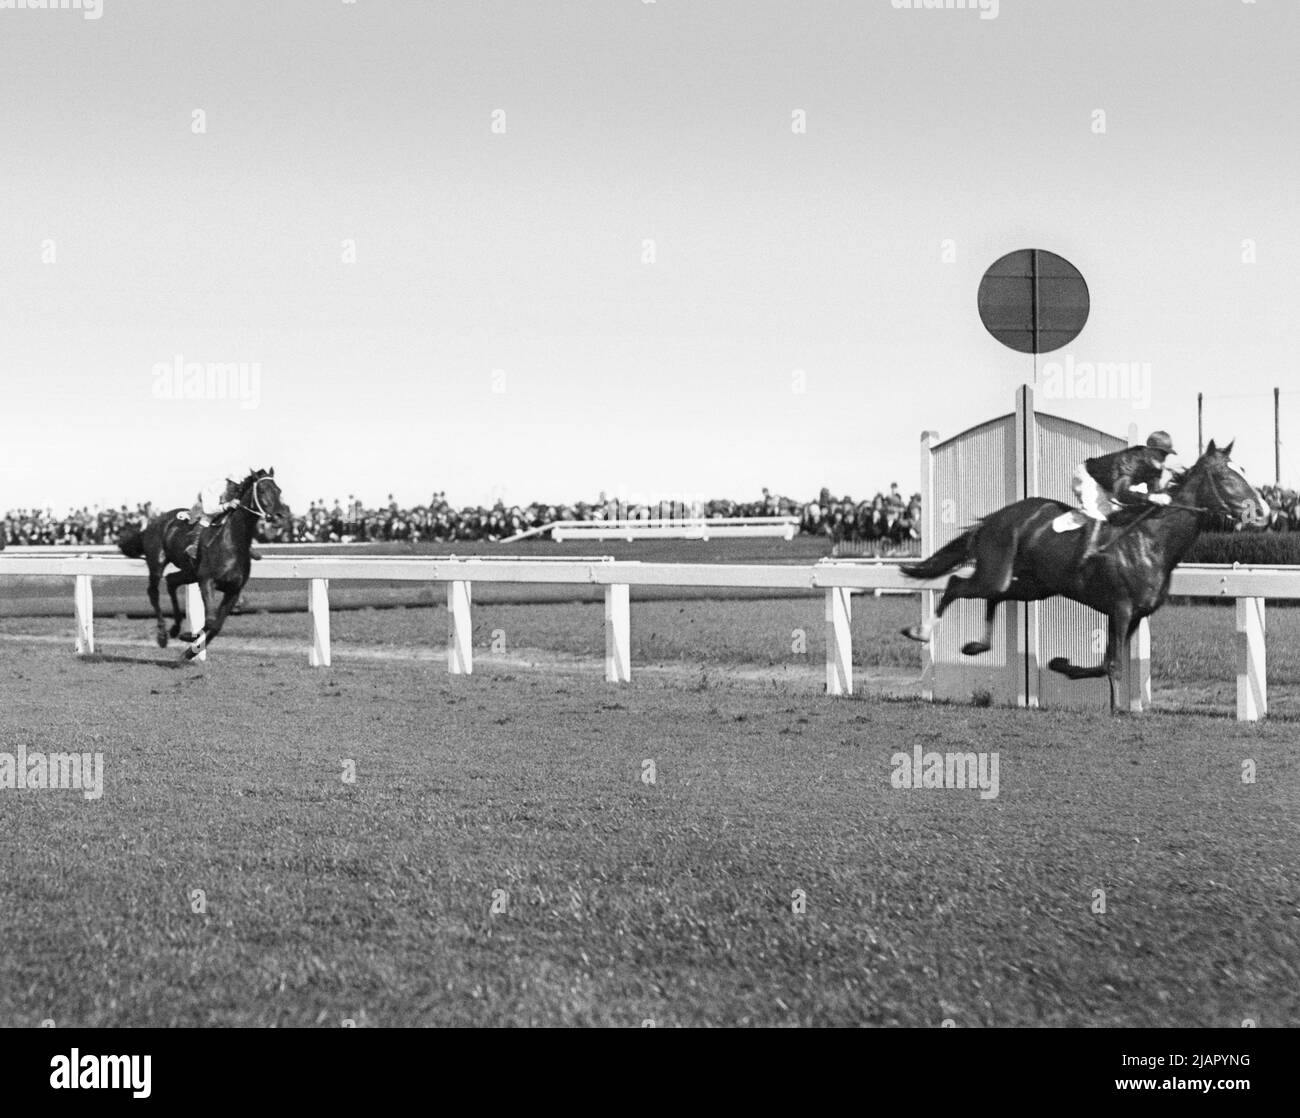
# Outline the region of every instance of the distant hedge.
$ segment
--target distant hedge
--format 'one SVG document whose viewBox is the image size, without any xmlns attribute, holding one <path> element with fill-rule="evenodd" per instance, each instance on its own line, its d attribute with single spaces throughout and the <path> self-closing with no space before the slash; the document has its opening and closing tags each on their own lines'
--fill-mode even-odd
<svg viewBox="0 0 1300 1118">
<path fill-rule="evenodd" d="M 1239 563 L 1243 565 L 1260 564 L 1300 564 L 1300 532 L 1242 531 L 1238 532 L 1208 532 L 1201 535 L 1184 561 L 1194 563 L 1228 564 Z"/>
</svg>

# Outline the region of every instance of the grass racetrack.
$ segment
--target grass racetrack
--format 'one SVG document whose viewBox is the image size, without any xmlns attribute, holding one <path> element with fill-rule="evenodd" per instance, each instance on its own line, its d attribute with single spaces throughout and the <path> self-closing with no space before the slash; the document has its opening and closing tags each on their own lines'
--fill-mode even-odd
<svg viewBox="0 0 1300 1118">
<path fill-rule="evenodd" d="M 6 836 L 0 880 L 0 1025 L 122 1025 L 641 1025 L 1032 1025 L 1293 1026 L 1300 1022 L 1300 777 L 1295 718 L 1300 649 L 1297 611 L 1269 610 L 1270 722 L 1242 726 L 1231 719 L 1235 666 L 1231 609 L 1169 606 L 1152 623 L 1157 710 L 1125 719 L 914 702 L 917 648 L 892 634 L 915 611 L 912 599 L 855 600 L 854 650 L 865 693 L 845 700 L 823 697 L 821 598 L 633 602 L 633 683 L 616 688 L 602 682 L 603 620 L 599 603 L 482 601 L 475 589 L 475 675 L 446 674 L 443 607 L 335 613 L 333 669 L 309 669 L 305 615 L 261 613 L 233 617 L 205 663 L 179 667 L 178 650 L 152 647 L 150 622 L 108 617 L 96 623 L 99 656 L 81 662 L 71 654 L 70 592 L 61 616 L 0 618 L 0 750 L 102 752 L 105 794 L 0 789 Z M 998 752 L 999 793 L 891 787 L 891 756 L 923 750 Z"/>
</svg>

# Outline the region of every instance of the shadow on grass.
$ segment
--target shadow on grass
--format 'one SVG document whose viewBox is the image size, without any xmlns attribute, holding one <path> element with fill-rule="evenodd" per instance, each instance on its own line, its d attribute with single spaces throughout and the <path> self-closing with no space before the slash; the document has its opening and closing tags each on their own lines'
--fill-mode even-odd
<svg viewBox="0 0 1300 1118">
<path fill-rule="evenodd" d="M 183 660 L 183 654 L 172 656 L 134 656 L 111 653 L 92 653 L 79 658 L 88 663 L 106 663 L 160 667 L 175 670 L 193 667 L 192 661 Z"/>
</svg>

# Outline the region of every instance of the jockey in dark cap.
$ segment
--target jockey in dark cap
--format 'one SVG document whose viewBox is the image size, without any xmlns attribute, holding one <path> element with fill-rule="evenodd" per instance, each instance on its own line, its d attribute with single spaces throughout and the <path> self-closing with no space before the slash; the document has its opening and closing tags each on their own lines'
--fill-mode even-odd
<svg viewBox="0 0 1300 1118">
<path fill-rule="evenodd" d="M 1167 493 L 1159 492 L 1167 456 L 1175 453 L 1169 433 L 1157 430 L 1149 436 L 1144 446 L 1135 446 L 1086 460 L 1075 469 L 1073 490 L 1089 520 L 1084 551 L 1079 560 L 1080 564 L 1096 553 L 1096 544 L 1102 525 L 1116 509 L 1150 503 L 1168 505 L 1172 499 Z M 1133 491 L 1137 485 L 1144 485 L 1147 492 Z"/>
</svg>

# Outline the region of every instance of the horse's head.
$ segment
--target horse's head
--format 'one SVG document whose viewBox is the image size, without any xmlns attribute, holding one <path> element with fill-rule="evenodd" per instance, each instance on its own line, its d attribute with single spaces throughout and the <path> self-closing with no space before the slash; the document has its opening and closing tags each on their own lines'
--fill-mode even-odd
<svg viewBox="0 0 1300 1118">
<path fill-rule="evenodd" d="M 252 470 L 238 485 L 238 499 L 242 507 L 268 521 L 277 522 L 283 519 L 287 511 L 280 489 L 274 479 L 274 468 Z"/>
<path fill-rule="evenodd" d="M 1248 526 L 1266 525 L 1269 517 L 1268 503 L 1245 478 L 1230 466 L 1229 461 L 1234 442 L 1221 449 L 1211 440 L 1204 454 L 1170 486 L 1176 503 L 1201 507 L 1214 514 L 1222 515 Z"/>
</svg>

